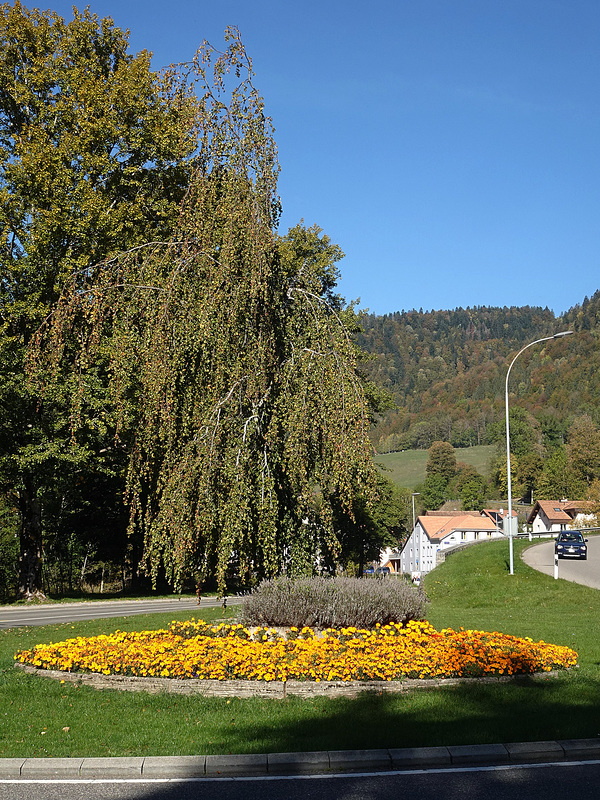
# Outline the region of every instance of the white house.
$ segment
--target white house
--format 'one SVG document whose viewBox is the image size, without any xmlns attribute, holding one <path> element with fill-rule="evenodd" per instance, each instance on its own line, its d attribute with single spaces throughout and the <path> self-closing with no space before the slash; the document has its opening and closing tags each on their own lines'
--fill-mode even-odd
<svg viewBox="0 0 600 800">
<path fill-rule="evenodd" d="M 381 562 L 383 566 L 389 566 L 391 571 L 423 576 L 435 568 L 437 561 L 437 554 L 450 548 L 482 540 L 502 537 L 502 518 L 506 513 L 493 510 L 486 510 L 482 512 L 456 512 L 450 513 L 430 512 L 417 518 L 413 532 L 400 552 L 388 550 L 383 553 Z"/>
<path fill-rule="evenodd" d="M 551 533 L 579 527 L 587 527 L 594 522 L 594 515 L 589 513 L 590 503 L 583 501 L 566 501 L 541 500 L 536 502 L 527 520 L 528 524 L 532 525 L 532 533 Z"/>
</svg>

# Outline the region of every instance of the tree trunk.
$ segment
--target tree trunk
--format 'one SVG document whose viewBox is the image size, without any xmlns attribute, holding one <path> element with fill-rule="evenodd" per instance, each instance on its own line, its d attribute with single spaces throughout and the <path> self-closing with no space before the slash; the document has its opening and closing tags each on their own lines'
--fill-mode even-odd
<svg viewBox="0 0 600 800">
<path fill-rule="evenodd" d="M 82 568 L 79 580 L 79 588 L 82 589 L 83 587 L 84 580 L 88 557 L 88 552 L 86 551 Z"/>
<path fill-rule="evenodd" d="M 42 589 L 42 538 L 41 509 L 33 479 L 28 478 L 20 495 L 21 522 L 19 572 L 19 595 L 29 600 L 36 598 L 41 599 L 46 599 Z"/>
<path fill-rule="evenodd" d="M 365 564 L 365 558 L 364 549 L 361 545 L 360 549 L 359 558 L 359 562 L 358 577 L 362 578 L 363 576 Z"/>
</svg>

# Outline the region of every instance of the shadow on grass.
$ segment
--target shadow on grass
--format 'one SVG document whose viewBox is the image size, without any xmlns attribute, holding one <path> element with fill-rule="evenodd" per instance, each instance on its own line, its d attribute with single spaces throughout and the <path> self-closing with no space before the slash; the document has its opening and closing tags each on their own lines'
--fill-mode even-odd
<svg viewBox="0 0 600 800">
<path fill-rule="evenodd" d="M 236 718 L 235 735 L 230 727 L 222 732 L 228 744 L 227 752 L 235 752 L 235 742 L 244 749 L 237 751 L 258 753 L 342 749 L 358 749 L 531 741 L 597 737 L 600 733 L 600 693 L 596 680 L 570 676 L 540 681 L 523 678 L 513 684 L 483 685 L 466 684 L 434 690 L 421 690 L 405 695 L 365 693 L 353 699 L 342 698 L 327 701 L 290 699 L 282 701 L 285 709 L 273 705 L 271 715 L 261 713 L 256 719 L 269 719 L 268 724 Z M 294 717 L 294 705 L 300 713 Z M 232 714 L 236 708 L 232 700 Z"/>
</svg>

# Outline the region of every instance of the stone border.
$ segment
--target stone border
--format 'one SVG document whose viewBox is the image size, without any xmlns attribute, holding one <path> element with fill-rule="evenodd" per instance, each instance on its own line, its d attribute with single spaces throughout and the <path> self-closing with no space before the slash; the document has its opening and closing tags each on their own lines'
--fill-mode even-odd
<svg viewBox="0 0 600 800">
<path fill-rule="evenodd" d="M 257 697 L 283 699 L 289 696 L 308 697 L 355 697 L 364 692 L 380 694 L 403 693 L 421 689 L 438 688 L 467 684 L 495 684 L 511 682 L 541 681 L 557 677 L 563 672 L 558 670 L 522 675 L 473 678 L 409 679 L 398 681 L 291 681 L 203 680 L 113 675 L 103 675 L 99 673 L 76 673 L 42 669 L 15 661 L 15 667 L 31 675 L 35 675 L 78 685 L 86 685 L 96 689 L 108 689 L 130 691 L 145 691 L 153 694 L 164 693 L 186 695 L 201 695 L 209 697 Z"/>
</svg>

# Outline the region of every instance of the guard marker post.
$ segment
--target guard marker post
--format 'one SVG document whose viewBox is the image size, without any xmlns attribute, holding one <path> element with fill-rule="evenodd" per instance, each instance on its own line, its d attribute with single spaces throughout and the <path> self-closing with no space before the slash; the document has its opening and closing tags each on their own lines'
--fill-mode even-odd
<svg viewBox="0 0 600 800">
<path fill-rule="evenodd" d="M 558 558 L 558 554 L 555 554 L 554 559 L 554 579 L 558 579 L 558 564 L 559 560 Z"/>
</svg>

